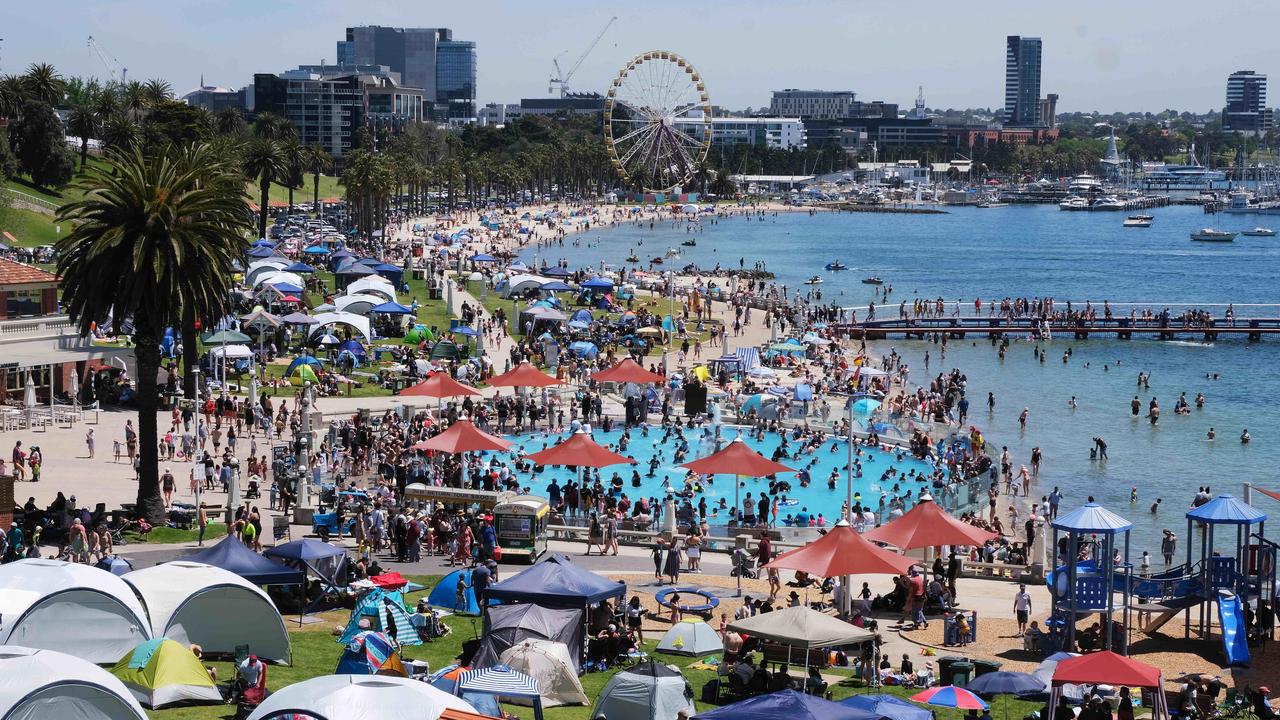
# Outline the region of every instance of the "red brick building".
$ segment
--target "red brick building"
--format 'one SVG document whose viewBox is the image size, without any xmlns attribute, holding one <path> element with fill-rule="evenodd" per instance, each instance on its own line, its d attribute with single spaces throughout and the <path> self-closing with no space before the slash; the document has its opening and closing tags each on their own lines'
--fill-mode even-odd
<svg viewBox="0 0 1280 720">
<path fill-rule="evenodd" d="M 0 257 L 0 320 L 54 315 L 58 314 L 58 276 L 40 268 Z"/>
</svg>

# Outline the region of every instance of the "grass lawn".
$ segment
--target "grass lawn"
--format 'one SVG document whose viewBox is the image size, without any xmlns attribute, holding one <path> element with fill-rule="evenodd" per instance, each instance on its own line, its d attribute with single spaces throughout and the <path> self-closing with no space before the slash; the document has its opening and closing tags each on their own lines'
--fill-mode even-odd
<svg viewBox="0 0 1280 720">
<path fill-rule="evenodd" d="M 20 246 L 31 247 L 56 244 L 58 237 L 53 216 L 22 208 L 7 207 L 0 209 L 0 229 L 12 235 Z"/>
<path fill-rule="evenodd" d="M 285 624 L 290 630 L 293 658 L 293 666 L 271 666 L 268 671 L 268 685 L 271 690 L 317 676 L 331 674 L 335 668 L 342 649 L 330 632 L 334 626 L 344 624 L 349 616 L 348 611 L 335 611 L 321 615 L 325 621 L 299 628 L 294 617 L 285 616 Z M 433 671 L 450 665 L 461 650 L 462 642 L 474 636 L 480 626 L 479 619 L 454 616 L 444 620 L 454 631 L 448 636 L 428 644 L 407 647 L 401 652 L 404 658 L 428 660 Z M 181 707 L 148 712 L 150 717 L 160 720 L 210 720 L 234 717 L 234 708 L 230 705 Z M 660 636 L 654 636 L 644 647 L 656 660 L 681 667 L 697 698 L 703 685 L 716 676 L 714 670 L 689 668 L 700 661 L 693 658 L 654 654 L 654 648 Z M 1035 703 L 1002 697 L 993 702 L 993 716 L 1002 717 L 1007 702 L 1009 717 L 1017 720 L 1040 707 Z M 547 720 L 589 720 L 590 707 L 559 707 L 547 709 L 544 714 Z M 581 678 L 586 695 L 594 702 L 614 672 L 591 672 Z M 861 682 L 848 679 L 832 688 L 833 698 L 839 700 L 857 693 L 874 692 L 861 686 Z M 938 720 L 961 720 L 963 713 L 952 709 L 931 708 Z M 228 662 L 213 663 L 222 682 L 233 677 L 234 670 Z M 504 709 L 526 720 L 533 718 L 533 709 L 505 704 Z M 885 687 L 874 691 L 906 697 L 914 692 L 896 687 Z M 413 580 L 431 588 L 440 580 L 438 576 L 411 576 Z M 422 593 L 406 596 L 406 604 L 413 606 Z M 848 669 L 833 669 L 825 674 L 850 675 Z M 712 705 L 696 702 L 698 711 L 712 709 Z M 793 669 L 793 674 L 801 674 L 801 669 Z"/>
<path fill-rule="evenodd" d="M 321 200 L 328 198 L 342 198 L 344 191 L 337 177 L 321 174 L 319 185 L 319 196 Z M 313 198 L 313 175 L 306 173 L 302 186 L 294 188 L 294 203 L 310 203 Z M 269 191 L 269 202 L 288 203 L 288 187 L 273 182 Z M 248 195 L 256 202 L 260 196 L 260 190 L 256 183 L 250 183 L 247 188 Z"/>
<path fill-rule="evenodd" d="M 199 539 L 198 531 L 164 527 L 155 527 L 145 536 L 129 533 L 128 538 L 130 544 L 139 544 L 146 543 L 165 544 L 194 542 Z M 227 534 L 227 526 L 222 523 L 211 522 L 206 528 L 204 539 L 208 540 L 221 538 Z"/>
</svg>

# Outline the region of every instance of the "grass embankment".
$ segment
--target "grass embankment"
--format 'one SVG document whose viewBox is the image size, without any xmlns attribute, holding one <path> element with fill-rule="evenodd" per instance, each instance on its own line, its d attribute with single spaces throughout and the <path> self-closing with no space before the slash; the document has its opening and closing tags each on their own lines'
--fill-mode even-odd
<svg viewBox="0 0 1280 720">
<path fill-rule="evenodd" d="M 59 236 L 53 216 L 23 208 L 13 207 L 2 207 L 0 211 L 0 231 L 6 232 L 13 236 L 19 246 L 26 247 L 35 247 L 55 244 Z M 0 240 L 9 245 L 9 240 L 0 235 Z"/>
<path fill-rule="evenodd" d="M 128 539 L 131 544 L 137 543 L 166 544 L 196 542 L 199 538 L 199 531 L 164 527 L 155 527 L 145 536 L 132 533 L 127 534 Z M 222 523 L 210 523 L 206 528 L 204 540 L 219 539 L 227 534 L 227 526 Z"/>
<path fill-rule="evenodd" d="M 334 673 L 342 649 L 330 632 L 335 625 L 345 625 L 350 613 L 346 611 L 335 611 L 321 615 L 324 621 L 299 628 L 296 617 L 285 616 L 285 623 L 290 630 L 293 658 L 293 666 L 271 666 L 268 671 L 268 688 L 274 691 L 290 684 L 314 677 Z M 443 620 L 453 631 L 450 635 L 427 644 L 406 647 L 401 653 L 404 658 L 428 661 L 433 671 L 451 665 L 460 652 L 463 641 L 474 637 L 480 626 L 479 619 L 455 616 Z M 694 658 L 659 654 L 654 651 L 660 634 L 650 632 L 644 648 L 655 660 L 679 667 L 689 682 L 697 699 L 704 684 L 715 677 L 715 670 Z M 149 712 L 150 717 L 160 720 L 211 720 L 234 717 L 234 710 L 230 705 L 182 707 Z M 834 700 L 840 700 L 858 693 L 880 692 L 908 698 L 915 691 L 892 686 L 871 690 L 851 678 L 849 669 L 829 669 L 823 674 L 843 676 L 847 678 L 831 688 Z M 1006 706 L 1009 718 L 1021 718 L 1039 708 L 1039 704 L 1000 696 L 993 704 L 993 716 L 1003 717 Z M 590 720 L 590 707 L 553 707 L 545 710 L 545 720 Z M 594 702 L 615 672 L 591 672 L 581 678 L 586 695 Z M 938 720 L 961 720 L 964 712 L 951 709 L 930 707 Z M 533 718 L 533 709 L 503 703 L 505 710 L 525 720 Z M 233 677 L 234 670 L 228 662 L 215 662 L 219 678 L 225 680 Z M 410 577 L 430 589 L 440 577 Z M 407 605 L 414 606 L 423 592 L 406 596 Z M 709 710 L 715 706 L 696 701 L 698 712 Z M 792 668 L 793 674 L 801 674 L 801 668 Z"/>
</svg>

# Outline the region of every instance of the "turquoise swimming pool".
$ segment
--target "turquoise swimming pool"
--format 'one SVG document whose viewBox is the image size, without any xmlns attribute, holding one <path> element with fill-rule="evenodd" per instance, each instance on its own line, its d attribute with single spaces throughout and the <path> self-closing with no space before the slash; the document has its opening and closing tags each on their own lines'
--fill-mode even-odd
<svg viewBox="0 0 1280 720">
<path fill-rule="evenodd" d="M 632 429 L 626 450 L 618 449 L 623 432 L 594 430 L 592 439 L 638 461 L 634 466 L 621 465 L 603 469 L 599 475 L 607 489 L 615 472 L 623 479 L 622 492 L 634 501 L 641 497 L 664 498 L 668 486 L 681 491 L 687 471 L 678 464 L 710 455 L 715 449 L 710 428 L 684 428 L 668 437 L 663 428 Z M 808 449 L 795 457 L 805 440 L 786 435 L 788 457 L 777 460 L 799 471 L 794 475 L 779 475 L 778 480 L 790 483 L 790 488 L 777 493 L 781 505 L 777 510 L 777 524 L 801 514 L 816 518 L 820 513 L 830 526 L 839 517 L 846 495 L 847 442 L 828 439 L 820 447 Z M 887 452 L 878 448 L 858 447 L 853 488 L 855 500 L 877 513 L 882 493 L 886 503 L 894 495 L 917 494 L 934 467 L 902 451 Z M 727 508 L 735 505 L 735 489 L 731 478 L 719 475 L 703 486 L 701 493 L 692 499 L 696 508 L 700 496 L 706 499 L 709 525 L 726 525 L 729 519 Z M 518 474 L 521 485 L 534 494 L 545 495 L 553 477 L 562 485 L 577 475 L 564 468 L 546 468 L 535 477 L 528 472 Z M 512 437 L 523 451 L 532 453 L 554 445 L 569 436 L 539 434 Z M 778 433 L 766 433 L 763 440 L 743 436 L 748 445 L 765 456 L 771 458 L 784 441 Z M 767 478 L 743 478 L 736 506 L 740 507 L 748 492 L 757 499 L 762 491 L 773 498 Z M 720 429 L 723 443 L 739 436 L 739 428 L 728 426 Z M 675 457 L 683 438 L 688 450 L 682 459 Z M 633 470 L 640 474 L 640 487 L 633 487 Z M 834 470 L 836 478 L 834 488 L 828 485 Z M 807 475 L 808 487 L 801 484 Z"/>
</svg>

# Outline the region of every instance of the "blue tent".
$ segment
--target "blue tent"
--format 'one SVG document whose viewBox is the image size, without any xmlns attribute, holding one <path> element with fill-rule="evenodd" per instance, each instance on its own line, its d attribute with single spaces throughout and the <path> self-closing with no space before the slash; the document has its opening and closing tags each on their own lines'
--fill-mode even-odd
<svg viewBox="0 0 1280 720">
<path fill-rule="evenodd" d="M 471 583 L 471 569 L 460 569 L 449 573 L 434 587 L 428 597 L 428 602 L 434 607 L 449 609 L 459 614 L 480 615 L 480 608 Z M 462 577 L 466 585 L 463 606 L 458 605 L 456 592 L 459 577 Z"/>
<path fill-rule="evenodd" d="M 259 555 L 237 538 L 229 535 L 217 544 L 202 551 L 180 558 L 185 561 L 197 562 L 218 567 L 231 572 L 254 584 L 261 585 L 274 585 L 299 584 L 305 581 L 305 572 L 290 568 Z"/>
<path fill-rule="evenodd" d="M 598 357 L 599 351 L 596 345 L 590 342 L 584 341 L 579 341 L 569 344 L 569 350 L 574 356 L 589 359 L 594 359 Z"/>
<path fill-rule="evenodd" d="M 313 273 L 317 270 L 311 266 L 305 263 L 299 262 L 294 262 L 283 269 L 284 272 L 299 273 Z"/>
<path fill-rule="evenodd" d="M 332 259 L 353 258 L 356 256 L 349 251 L 344 249 L 341 249 L 331 255 Z"/>
<path fill-rule="evenodd" d="M 336 271 L 334 275 L 342 276 L 359 277 L 373 275 L 377 274 L 375 270 L 368 266 L 356 263 L 344 268 Z"/>
<path fill-rule="evenodd" d="M 557 280 L 553 280 L 540 286 L 539 290 L 550 292 L 570 291 L 573 290 L 572 286 Z"/>
<path fill-rule="evenodd" d="M 256 247 L 246 251 L 246 256 L 253 258 L 266 258 L 271 256 L 275 253 L 272 248 L 264 247 Z"/>
<path fill-rule="evenodd" d="M 304 249 L 302 253 L 309 255 L 327 255 L 330 251 L 324 245 L 313 245 Z"/>
<path fill-rule="evenodd" d="M 375 313 L 396 314 L 405 315 L 414 314 L 411 308 L 395 302 L 390 301 L 374 306 L 370 311 Z"/>
<path fill-rule="evenodd" d="M 291 567 L 301 570 L 309 569 L 328 584 L 336 586 L 346 586 L 347 552 L 342 548 L 313 538 L 304 538 L 270 548 L 262 554 L 266 557 L 273 558 Z"/>
<path fill-rule="evenodd" d="M 693 720 L 775 720 L 780 717 L 794 720 L 879 720 L 882 716 L 869 711 L 791 690 L 786 690 L 756 696 L 695 715 Z"/>
<path fill-rule="evenodd" d="M 546 277 L 566 278 L 572 275 L 572 273 L 566 269 L 558 267 L 549 267 L 540 271 L 540 274 Z"/>
<path fill-rule="evenodd" d="M 257 247 L 274 248 L 276 244 L 272 242 L 265 239 L 260 239 L 251 243 L 251 247 Z"/>
<path fill-rule="evenodd" d="M 593 605 L 607 599 L 621 600 L 625 595 L 626 584 L 608 579 L 575 565 L 568 556 L 559 553 L 549 555 L 531 567 L 510 578 L 489 587 L 486 594 L 487 599 L 509 603 L 528 602 L 551 608 L 579 608 Z"/>
<path fill-rule="evenodd" d="M 303 291 L 302 287 L 286 282 L 280 282 L 278 283 L 273 283 L 272 287 L 280 292 L 288 294 L 299 293 Z"/>
<path fill-rule="evenodd" d="M 352 368 L 359 367 L 361 364 L 360 359 L 352 352 L 345 350 L 340 350 L 337 355 L 337 362 L 340 364 L 345 361 L 349 361 Z"/>
<path fill-rule="evenodd" d="M 839 702 L 845 705 L 870 712 L 888 720 L 932 720 L 933 712 L 896 696 L 884 694 L 854 695 Z"/>
<path fill-rule="evenodd" d="M 322 367 L 321 361 L 314 357 L 305 355 L 296 357 L 291 362 L 286 370 L 285 377 L 291 377 L 296 369 L 302 365 L 309 365 L 316 369 Z"/>
<path fill-rule="evenodd" d="M 345 341 L 339 346 L 339 350 L 349 352 L 354 356 L 361 359 L 365 358 L 367 354 L 365 349 L 358 341 L 351 339 Z"/>
<path fill-rule="evenodd" d="M 398 285 L 403 276 L 403 269 L 396 266 L 384 263 L 380 263 L 370 266 L 375 272 Z"/>
<path fill-rule="evenodd" d="M 468 258 L 473 262 L 496 262 L 498 259 L 491 255 L 483 253 L 478 253 Z"/>
<path fill-rule="evenodd" d="M 584 322 L 589 324 L 594 321 L 594 317 L 590 311 L 586 309 L 579 309 L 571 315 L 570 321 Z"/>
<path fill-rule="evenodd" d="M 422 643 L 413 624 L 408 611 L 404 606 L 401 593 L 378 588 L 374 588 L 360 597 L 354 607 L 345 631 L 338 641 L 344 645 L 349 643 L 364 630 L 360 626 L 361 619 L 368 619 L 371 630 L 384 633 L 390 636 L 402 645 L 413 645 Z"/>
<path fill-rule="evenodd" d="M 583 289 L 612 289 L 614 286 L 613 282 L 607 279 L 596 276 L 580 284 Z"/>
</svg>

